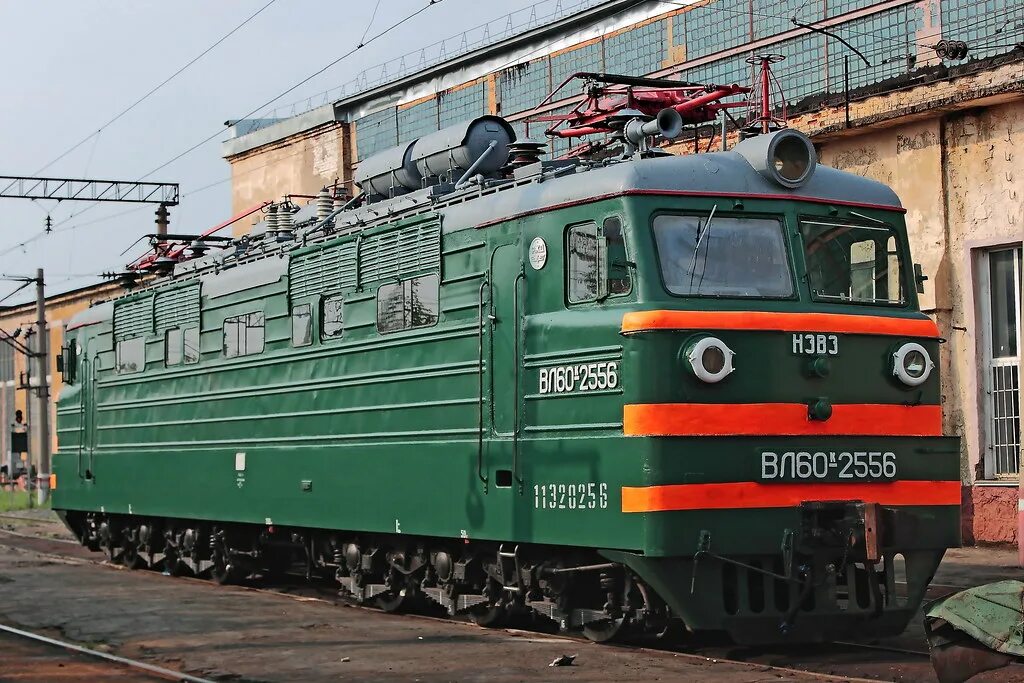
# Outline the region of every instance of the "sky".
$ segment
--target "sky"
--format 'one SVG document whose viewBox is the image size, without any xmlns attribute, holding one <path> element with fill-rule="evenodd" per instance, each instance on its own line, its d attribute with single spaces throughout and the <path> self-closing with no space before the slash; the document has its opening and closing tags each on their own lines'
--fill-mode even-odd
<svg viewBox="0 0 1024 683">
<path fill-rule="evenodd" d="M 0 67 L 4 92 L 0 102 L 0 174 L 127 180 L 136 180 L 210 135 L 216 137 L 146 180 L 180 183 L 182 204 L 171 208 L 171 232 L 197 233 L 230 217 L 229 165 L 221 156 L 221 141 L 229 136 L 222 123 L 243 116 L 361 43 L 364 32 L 370 37 L 427 4 L 430 0 L 380 0 L 374 17 L 375 0 L 277 0 L 229 38 L 141 104 L 40 174 L 36 172 L 94 131 L 230 31 L 270 0 L 136 0 L 132 2 L 64 0 L 35 1 L 0 0 Z M 48 294 L 87 285 L 103 272 L 117 270 L 145 248 L 142 244 L 121 255 L 140 236 L 153 231 L 155 205 L 40 201 L 0 198 L 0 275 L 34 275 L 37 267 L 45 268 Z M 509 0 L 499 3 L 464 0 L 441 0 L 404 26 L 360 50 L 278 102 L 280 106 L 340 86 L 366 68 L 533 4 L 538 0 Z M 16 287 L 0 281 L 0 299 Z M 47 214 L 56 231 L 42 236 Z M 22 302 L 23 294 L 8 298 L 2 305 Z"/>
</svg>

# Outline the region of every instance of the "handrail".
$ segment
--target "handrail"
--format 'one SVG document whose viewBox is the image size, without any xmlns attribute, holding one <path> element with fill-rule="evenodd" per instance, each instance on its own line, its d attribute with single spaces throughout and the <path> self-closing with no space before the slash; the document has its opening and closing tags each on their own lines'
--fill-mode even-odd
<svg viewBox="0 0 1024 683">
<path fill-rule="evenodd" d="M 479 288 L 478 315 L 478 401 L 478 448 L 477 461 L 478 477 L 484 485 L 485 494 L 488 488 L 488 478 L 483 468 L 484 434 L 484 361 L 483 357 L 484 353 L 484 290 L 488 285 L 488 279 L 485 273 Z"/>
<path fill-rule="evenodd" d="M 519 435 L 520 401 L 519 381 L 520 377 L 520 336 L 521 332 L 520 307 L 520 282 L 525 279 L 525 273 L 522 267 L 514 280 L 513 288 L 514 346 L 513 417 L 512 444 L 512 469 L 513 477 L 518 484 L 519 493 L 522 494 L 524 489 L 524 483 L 519 474 L 518 464 L 519 448 L 518 439 Z"/>
</svg>

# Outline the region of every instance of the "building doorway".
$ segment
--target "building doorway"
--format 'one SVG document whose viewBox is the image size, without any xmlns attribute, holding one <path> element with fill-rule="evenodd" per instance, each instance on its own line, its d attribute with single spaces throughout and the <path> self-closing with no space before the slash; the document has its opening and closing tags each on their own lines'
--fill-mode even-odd
<svg viewBox="0 0 1024 683">
<path fill-rule="evenodd" d="M 1021 437 L 1020 425 L 1021 349 L 1021 317 L 1022 247 L 992 249 L 985 253 L 981 271 L 981 302 L 984 337 L 983 344 L 983 366 L 985 397 L 984 411 L 985 473 L 987 479 L 1016 479 L 1019 475 L 1019 464 Z"/>
</svg>

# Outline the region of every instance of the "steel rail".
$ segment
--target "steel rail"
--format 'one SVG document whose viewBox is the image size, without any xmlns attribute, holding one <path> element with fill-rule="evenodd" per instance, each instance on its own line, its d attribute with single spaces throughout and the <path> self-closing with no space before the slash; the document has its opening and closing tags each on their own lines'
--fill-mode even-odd
<svg viewBox="0 0 1024 683">
<path fill-rule="evenodd" d="M 210 680 L 189 675 L 185 673 L 106 653 L 16 628 L 0 624 L 0 631 L 17 636 L 101 659 L 163 676 L 172 680 L 183 681 L 190 683 L 215 683 Z"/>
</svg>

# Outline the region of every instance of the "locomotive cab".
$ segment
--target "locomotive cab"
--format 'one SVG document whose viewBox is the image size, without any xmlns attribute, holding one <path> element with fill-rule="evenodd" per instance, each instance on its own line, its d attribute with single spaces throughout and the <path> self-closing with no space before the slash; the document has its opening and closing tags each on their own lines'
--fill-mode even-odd
<svg viewBox="0 0 1024 683">
<path fill-rule="evenodd" d="M 859 634 L 880 635 L 901 631 L 916 609 L 945 548 L 959 544 L 959 443 L 943 435 L 938 365 L 940 339 L 935 323 L 918 311 L 915 277 L 899 200 L 881 185 L 806 161 L 771 159 L 780 139 L 793 157 L 814 151 L 799 133 L 787 131 L 740 144 L 733 153 L 704 155 L 703 166 L 715 170 L 700 192 L 668 186 L 632 197 L 627 237 L 635 251 L 637 301 L 622 313 L 623 432 L 641 455 L 634 485 L 622 486 L 622 512 L 643 517 L 640 553 L 610 553 L 646 578 L 690 628 L 726 629 L 738 641 L 828 640 L 850 634 L 852 621 L 863 620 Z"/>
</svg>

